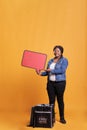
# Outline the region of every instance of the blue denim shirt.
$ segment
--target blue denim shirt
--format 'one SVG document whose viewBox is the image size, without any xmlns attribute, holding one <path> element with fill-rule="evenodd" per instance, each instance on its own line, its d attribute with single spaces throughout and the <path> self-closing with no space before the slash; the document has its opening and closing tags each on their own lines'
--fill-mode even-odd
<svg viewBox="0 0 87 130">
<path fill-rule="evenodd" d="M 49 72 L 44 71 L 46 72 L 42 72 L 41 76 L 42 75 L 43 76 L 47 76 L 48 74 L 48 81 L 49 79 L 49 74 L 52 73 L 50 74 L 55 74 L 56 78 L 56 81 L 65 81 L 66 79 L 66 71 L 68 64 L 68 60 L 64 57 L 60 58 L 60 60 L 56 63 L 55 68 L 56 69 L 54 69 Z M 50 59 L 48 62 L 47 68 L 49 68 L 49 67 L 53 61 L 53 59 Z"/>
</svg>

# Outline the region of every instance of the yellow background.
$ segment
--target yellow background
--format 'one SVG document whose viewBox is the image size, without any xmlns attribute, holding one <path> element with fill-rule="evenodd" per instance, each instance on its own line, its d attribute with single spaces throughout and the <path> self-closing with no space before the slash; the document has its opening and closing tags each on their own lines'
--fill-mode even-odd
<svg viewBox="0 0 87 130">
<path fill-rule="evenodd" d="M 21 111 L 22 112 L 26 112 L 30 111 L 31 107 L 34 105 L 42 103 L 48 103 L 48 99 L 46 91 L 46 83 L 47 77 L 41 77 L 36 74 L 34 69 L 28 68 L 21 66 L 21 63 L 23 52 L 25 49 L 39 52 L 47 54 L 47 62 L 53 55 L 53 46 L 61 44 L 64 48 L 64 56 L 68 58 L 69 64 L 67 71 L 67 84 L 65 94 L 65 108 L 67 118 L 70 115 L 72 118 L 72 114 L 69 114 L 73 111 L 76 111 L 75 115 L 80 117 L 80 114 L 84 119 L 87 118 L 87 93 L 86 76 L 87 68 L 86 70 L 87 60 L 86 58 L 87 54 L 86 50 L 87 48 L 87 41 L 86 37 L 87 33 L 87 4 L 86 0 L 0 0 L 0 112 L 4 111 L 17 112 Z M 57 105 L 56 108 L 57 110 Z"/>
</svg>

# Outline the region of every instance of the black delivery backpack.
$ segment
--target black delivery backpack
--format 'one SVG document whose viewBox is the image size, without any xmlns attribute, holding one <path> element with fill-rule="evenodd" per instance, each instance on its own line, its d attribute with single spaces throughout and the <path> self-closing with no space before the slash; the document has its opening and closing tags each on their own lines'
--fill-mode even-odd
<svg viewBox="0 0 87 130">
<path fill-rule="evenodd" d="M 33 106 L 31 110 L 31 114 L 29 127 L 30 126 L 35 127 L 39 127 L 52 128 L 54 125 L 55 119 L 54 106 L 50 104 L 38 104 L 40 105 Z"/>
</svg>

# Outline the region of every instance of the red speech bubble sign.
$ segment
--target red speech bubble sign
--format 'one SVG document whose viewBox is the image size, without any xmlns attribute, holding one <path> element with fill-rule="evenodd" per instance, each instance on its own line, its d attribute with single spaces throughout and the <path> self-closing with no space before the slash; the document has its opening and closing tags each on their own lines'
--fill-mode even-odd
<svg viewBox="0 0 87 130">
<path fill-rule="evenodd" d="M 38 70 L 43 70 L 45 67 L 47 56 L 46 54 L 41 53 L 27 50 L 25 50 L 23 54 L 22 61 L 22 66 L 28 67 L 31 68 Z"/>
</svg>

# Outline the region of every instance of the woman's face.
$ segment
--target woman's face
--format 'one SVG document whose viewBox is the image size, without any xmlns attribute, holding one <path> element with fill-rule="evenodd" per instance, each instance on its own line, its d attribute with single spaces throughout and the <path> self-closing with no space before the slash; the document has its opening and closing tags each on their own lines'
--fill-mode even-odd
<svg viewBox="0 0 87 130">
<path fill-rule="evenodd" d="M 56 48 L 54 51 L 55 58 L 56 57 L 61 57 L 62 54 L 59 48 Z"/>
</svg>

